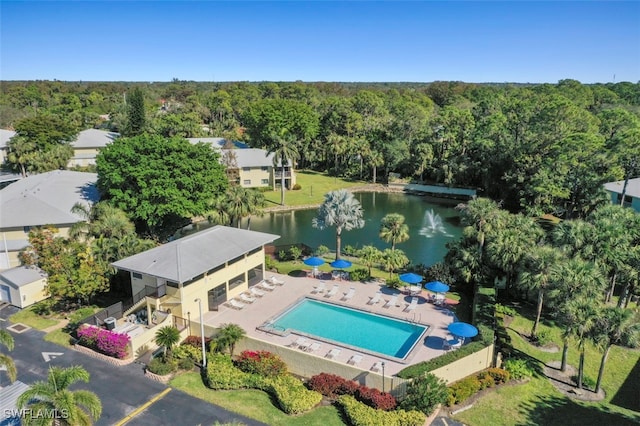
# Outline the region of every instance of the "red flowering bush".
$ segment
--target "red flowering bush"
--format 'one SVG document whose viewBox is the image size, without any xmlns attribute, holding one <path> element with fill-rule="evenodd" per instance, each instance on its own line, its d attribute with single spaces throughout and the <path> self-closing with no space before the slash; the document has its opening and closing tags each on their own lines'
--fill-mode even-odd
<svg viewBox="0 0 640 426">
<path fill-rule="evenodd" d="M 311 378 L 307 383 L 307 387 L 312 390 L 316 391 L 327 397 L 333 398 L 340 395 L 354 395 L 359 386 L 355 381 L 348 380 L 336 375 L 325 373 L 321 373 Z"/>
<path fill-rule="evenodd" d="M 85 327 L 79 329 L 77 332 L 78 339 L 80 344 L 87 347 L 109 356 L 121 359 L 125 358 L 127 355 L 127 351 L 130 339 L 128 335 L 114 333 L 110 331 L 95 327 Z"/>
<path fill-rule="evenodd" d="M 286 365 L 279 356 L 267 351 L 243 351 L 236 362 L 236 366 L 242 371 L 247 373 L 256 374 L 265 377 L 275 377 L 283 375 L 288 371 Z"/>
<path fill-rule="evenodd" d="M 307 385 L 310 389 L 318 392 L 325 396 L 332 398 L 342 395 L 349 395 L 353 396 L 359 401 L 373 408 L 384 410 L 393 410 L 397 405 L 397 400 L 391 395 L 380 391 L 374 388 L 370 388 L 360 385 L 352 380 L 348 380 L 336 375 L 325 373 L 321 373 L 309 379 Z"/>
<path fill-rule="evenodd" d="M 397 402 L 395 398 L 390 394 L 381 392 L 377 389 L 364 386 L 360 386 L 354 395 L 357 400 L 373 408 L 387 411 L 395 409 Z"/>
</svg>

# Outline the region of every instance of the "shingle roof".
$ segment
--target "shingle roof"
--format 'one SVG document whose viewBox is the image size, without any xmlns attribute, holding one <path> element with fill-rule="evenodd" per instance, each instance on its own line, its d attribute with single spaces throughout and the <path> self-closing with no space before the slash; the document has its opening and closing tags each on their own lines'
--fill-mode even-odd
<svg viewBox="0 0 640 426">
<path fill-rule="evenodd" d="M 108 144 L 120 136 L 120 134 L 118 133 L 95 129 L 88 129 L 80 132 L 79 133 L 76 140 L 70 143 L 75 148 L 104 148 Z"/>
<path fill-rule="evenodd" d="M 47 277 L 47 273 L 36 267 L 19 266 L 0 272 L 0 281 L 11 286 L 16 289 L 23 286 Z"/>
<path fill-rule="evenodd" d="M 175 282 L 184 283 L 208 271 L 250 251 L 278 239 L 277 235 L 217 225 L 214 227 L 115 262 L 111 264 L 118 269 L 145 274 Z"/>
<path fill-rule="evenodd" d="M 99 194 L 95 185 L 97 180 L 97 174 L 59 170 L 27 177 L 15 182 L 0 190 L 0 228 L 47 225 L 69 224 L 81 221 L 81 217 L 71 213 L 71 209 L 75 203 L 98 202 Z"/>
<path fill-rule="evenodd" d="M 0 149 L 2 149 L 6 147 L 9 140 L 10 139 L 14 136 L 15 136 L 16 132 L 11 130 L 1 129 L 0 130 Z"/>
<path fill-rule="evenodd" d="M 626 191 L 626 195 L 637 198 L 640 198 L 640 178 L 635 178 L 633 179 L 629 179 Z M 605 189 L 612 192 L 616 193 L 621 194 L 624 186 L 624 181 L 617 181 L 604 184 Z"/>
</svg>

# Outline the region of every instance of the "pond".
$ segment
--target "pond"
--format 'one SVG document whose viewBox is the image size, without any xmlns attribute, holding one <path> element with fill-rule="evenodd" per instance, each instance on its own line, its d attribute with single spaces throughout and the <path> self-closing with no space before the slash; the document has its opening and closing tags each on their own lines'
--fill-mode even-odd
<svg viewBox="0 0 640 426">
<path fill-rule="evenodd" d="M 363 206 L 365 222 L 365 228 L 342 232 L 342 247 L 349 245 L 359 248 L 365 245 L 373 245 L 381 249 L 390 248 L 390 244 L 385 243 L 378 236 L 381 219 L 388 213 L 399 213 L 403 215 L 409 228 L 410 239 L 395 246 L 403 251 L 414 264 L 423 264 L 430 266 L 442 260 L 447 253 L 446 244 L 459 238 L 462 234 L 459 212 L 450 204 L 441 204 L 420 196 L 401 193 L 377 193 L 369 192 L 354 194 Z M 311 223 L 317 212 L 317 209 L 265 214 L 263 217 L 251 217 L 251 230 L 273 233 L 282 237 L 274 242 L 277 246 L 298 243 L 303 243 L 315 249 L 321 244 L 335 250 L 335 228 L 320 230 L 312 227 Z M 246 222 L 241 225 L 246 228 Z"/>
</svg>

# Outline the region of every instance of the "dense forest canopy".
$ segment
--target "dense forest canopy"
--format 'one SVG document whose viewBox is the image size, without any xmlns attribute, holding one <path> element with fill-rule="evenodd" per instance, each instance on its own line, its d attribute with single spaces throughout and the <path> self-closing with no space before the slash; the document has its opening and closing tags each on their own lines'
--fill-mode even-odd
<svg viewBox="0 0 640 426">
<path fill-rule="evenodd" d="M 477 188 L 509 209 L 534 214 L 548 213 L 567 218 L 585 217 L 604 201 L 603 182 L 638 176 L 640 167 L 640 84 L 628 82 L 586 85 L 574 80 L 563 80 L 556 84 L 471 84 L 460 82 L 409 83 L 196 82 L 175 80 L 163 83 L 107 82 L 13 81 L 2 82 L 0 96 L 0 124 L 3 128 L 18 129 L 25 120 L 48 115 L 66 118 L 74 128 L 101 128 L 128 133 L 128 110 L 139 94 L 143 94 L 145 132 L 166 137 L 220 137 L 244 141 L 255 147 L 272 149 L 279 139 L 288 138 L 295 146 L 298 167 L 324 171 L 340 176 L 371 181 L 385 180 L 392 171 L 415 181 Z"/>
</svg>

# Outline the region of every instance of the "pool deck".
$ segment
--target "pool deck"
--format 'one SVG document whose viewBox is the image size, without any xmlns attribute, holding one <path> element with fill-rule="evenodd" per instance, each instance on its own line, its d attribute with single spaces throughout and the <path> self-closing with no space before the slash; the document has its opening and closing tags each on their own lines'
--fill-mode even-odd
<svg viewBox="0 0 640 426">
<path fill-rule="evenodd" d="M 332 348 L 341 348 L 340 354 L 332 360 L 346 364 L 354 354 L 362 354 L 362 360 L 355 367 L 368 372 L 376 362 L 385 361 L 385 370 L 388 375 L 394 375 L 407 366 L 436 357 L 444 353 L 443 344 L 449 335 L 447 327 L 456 318 L 448 308 L 437 306 L 427 301 L 428 292 L 423 289 L 416 308 L 412 311 L 405 310 L 413 297 L 388 288 L 376 282 L 366 283 L 336 280 L 320 280 L 315 278 L 287 276 L 268 272 L 266 278 L 273 276 L 286 283 L 272 291 L 264 291 L 265 295 L 240 310 L 223 305 L 218 312 L 212 311 L 204 314 L 204 324 L 219 328 L 222 324 L 233 323 L 242 327 L 250 337 L 281 346 L 289 346 L 299 337 L 295 332 L 283 337 L 257 329 L 268 320 L 277 316 L 297 301 L 305 297 L 313 298 L 395 318 L 412 321 L 429 326 L 426 337 L 419 341 L 403 362 L 362 352 L 350 347 L 318 340 L 321 346 L 317 351 L 307 352 L 309 356 L 324 357 Z M 382 293 L 381 301 L 373 306 L 367 303 L 379 289 Z M 397 306 L 382 307 L 393 294 L 398 294 Z M 312 294 L 314 288 L 319 285 L 323 281 L 327 284 L 324 293 Z M 350 300 L 341 300 L 350 287 L 354 287 L 355 293 Z M 324 296 L 337 283 L 341 289 L 332 297 Z"/>
</svg>

